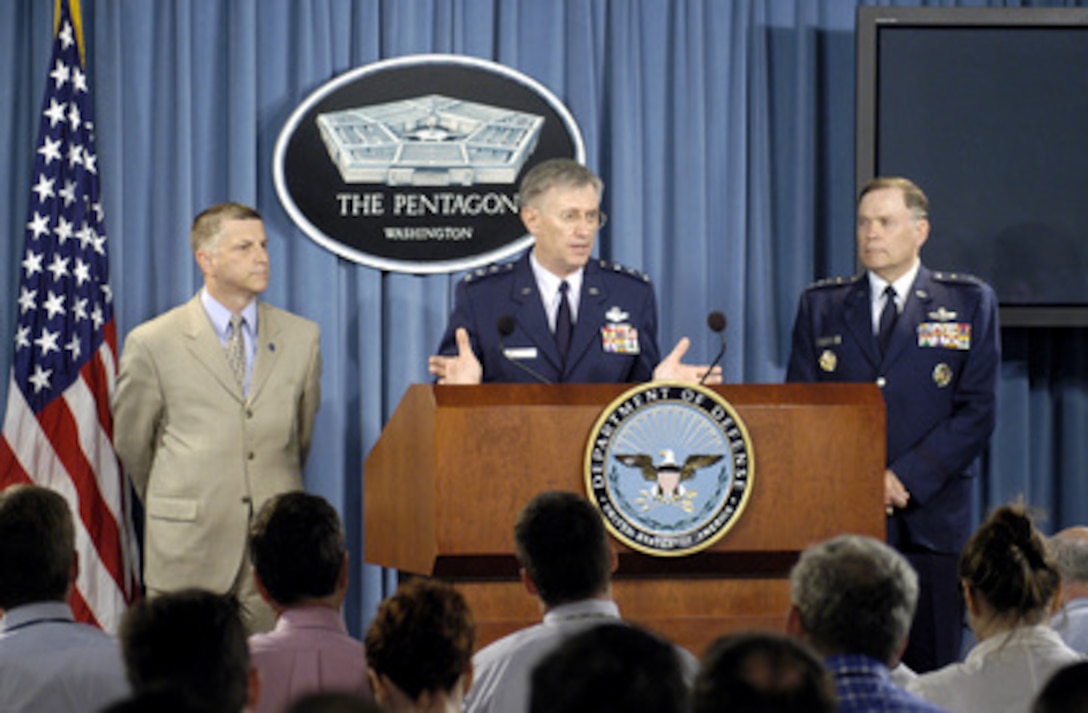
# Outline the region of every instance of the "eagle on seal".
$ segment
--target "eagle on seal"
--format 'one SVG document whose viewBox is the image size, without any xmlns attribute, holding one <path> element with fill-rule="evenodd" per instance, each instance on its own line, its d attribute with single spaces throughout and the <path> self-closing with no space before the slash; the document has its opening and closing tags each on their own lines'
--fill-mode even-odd
<svg viewBox="0 0 1088 713">
<path fill-rule="evenodd" d="M 615 454 L 616 460 L 626 466 L 639 468 L 644 479 L 655 484 L 652 490 L 653 496 L 666 502 L 672 502 L 686 493 L 682 483 L 692 478 L 697 470 L 719 462 L 723 455 L 695 454 L 689 455 L 682 466 L 677 463 L 674 451 L 670 449 L 663 449 L 659 454 L 662 458 L 661 462 L 655 465 L 651 456 L 647 454 Z"/>
</svg>

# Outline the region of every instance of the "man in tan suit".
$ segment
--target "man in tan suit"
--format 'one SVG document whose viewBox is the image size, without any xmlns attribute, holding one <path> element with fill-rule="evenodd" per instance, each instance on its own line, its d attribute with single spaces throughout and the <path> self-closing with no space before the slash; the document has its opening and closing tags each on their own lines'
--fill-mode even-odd
<svg viewBox="0 0 1088 713">
<path fill-rule="evenodd" d="M 250 519 L 273 494 L 302 489 L 301 471 L 309 448 L 315 415 L 319 405 L 321 361 L 317 324 L 257 300 L 269 282 L 267 239 L 259 212 L 246 206 L 227 202 L 207 209 L 195 218 L 189 239 L 206 283 L 190 301 L 132 330 L 125 341 L 113 404 L 115 447 L 146 509 L 144 579 L 149 596 L 195 586 L 222 593 L 235 590 L 245 607 L 250 631 L 270 630 L 275 616 L 255 590 L 247 549 Z"/>
</svg>

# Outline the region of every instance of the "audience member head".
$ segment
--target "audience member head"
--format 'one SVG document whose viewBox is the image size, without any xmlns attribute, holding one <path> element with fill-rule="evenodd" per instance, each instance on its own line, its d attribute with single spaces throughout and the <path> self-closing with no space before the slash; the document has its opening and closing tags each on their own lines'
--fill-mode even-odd
<svg viewBox="0 0 1088 713">
<path fill-rule="evenodd" d="M 584 497 L 572 492 L 551 491 L 535 496 L 520 512 L 514 528 L 516 554 L 528 586 L 548 608 L 564 603 L 609 595 L 613 556 L 601 515 Z"/>
<path fill-rule="evenodd" d="M 1075 599 L 1088 597 L 1088 527 L 1077 526 L 1063 529 L 1048 540 L 1048 546 L 1053 557 L 1061 578 L 1061 596 L 1063 603 Z"/>
<path fill-rule="evenodd" d="M 1088 713 L 1088 661 L 1069 665 L 1061 669 L 1054 674 L 1036 697 L 1031 713 Z"/>
<path fill-rule="evenodd" d="M 190 243 L 194 254 L 201 250 L 212 252 L 217 249 L 223 223 L 230 220 L 262 220 L 261 214 L 255 209 L 243 204 L 231 202 L 226 202 L 213 205 L 204 210 L 195 217 L 190 230 Z"/>
<path fill-rule="evenodd" d="M 557 158 L 544 161 L 536 165 L 526 173 L 519 186 L 519 202 L 521 206 L 536 205 L 537 199 L 553 187 L 574 188 L 581 188 L 589 186 L 595 189 L 598 197 L 603 193 L 604 185 L 602 180 L 588 168 L 572 159 Z"/>
<path fill-rule="evenodd" d="M 47 601 L 65 601 L 77 570 L 73 518 L 67 502 L 60 494 L 43 487 L 32 485 L 14 485 L 0 492 L 0 610 L 8 610 L 26 604 Z"/>
<path fill-rule="evenodd" d="M 419 578 L 401 585 L 396 593 L 382 602 L 365 638 L 369 679 L 376 698 L 385 709 L 394 711 L 423 710 L 449 705 L 458 707 L 471 682 L 471 661 L 475 640 L 475 622 L 464 597 L 451 586 L 441 581 Z"/>
<path fill-rule="evenodd" d="M 691 713 L 716 713 L 723 710 L 732 713 L 761 713 L 768 710 L 777 713 L 834 713 L 837 709 L 835 686 L 832 676 L 819 657 L 799 640 L 775 633 L 754 631 L 721 637 L 711 644 L 704 656 L 693 687 Z"/>
<path fill-rule="evenodd" d="M 206 713 L 235 713 L 256 699 L 255 672 L 251 671 L 245 629 L 237 600 L 231 595 L 218 595 L 204 590 L 187 589 L 136 602 L 123 618 L 119 633 L 127 674 L 135 695 L 151 689 L 174 689 L 187 691 L 192 700 Z"/>
<path fill-rule="evenodd" d="M 610 623 L 591 627 L 570 637 L 538 663 L 531 673 L 530 713 L 680 713 L 685 710 L 687 691 L 678 652 L 672 644 L 635 626 L 621 623 Z"/>
<path fill-rule="evenodd" d="M 373 700 L 356 694 L 337 692 L 323 692 L 304 695 L 297 699 L 286 709 L 284 713 L 382 713 L 381 707 Z"/>
<path fill-rule="evenodd" d="M 344 535 L 337 512 L 323 497 L 302 492 L 287 492 L 273 497 L 260 510 L 251 528 L 250 550 L 259 589 L 272 606 L 278 610 L 301 604 L 321 603 L 339 609 L 346 591 L 348 570 Z"/>
<path fill-rule="evenodd" d="M 802 554 L 790 574 L 791 596 L 790 631 L 806 640 L 823 656 L 842 654 L 862 654 L 890 666 L 896 662 L 904 647 L 918 598 L 918 576 L 903 556 L 887 545 L 873 538 L 856 535 L 842 535 L 809 547 Z"/>
<path fill-rule="evenodd" d="M 975 635 L 980 641 L 996 633 L 1010 630 L 1016 626 L 1038 624 L 1047 618 L 1059 585 L 1060 575 L 1047 549 L 1045 540 L 1021 505 L 1004 505 L 995 509 L 973 534 L 966 545 L 960 559 L 959 573 L 963 586 L 969 622 Z"/>
</svg>

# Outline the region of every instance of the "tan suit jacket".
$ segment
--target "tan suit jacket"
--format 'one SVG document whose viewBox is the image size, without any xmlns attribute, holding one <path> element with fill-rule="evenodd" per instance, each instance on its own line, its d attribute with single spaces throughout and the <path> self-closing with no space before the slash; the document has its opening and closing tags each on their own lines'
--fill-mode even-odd
<svg viewBox="0 0 1088 713">
<path fill-rule="evenodd" d="M 126 338 L 112 404 L 115 447 L 146 509 L 144 579 L 148 589 L 167 591 L 197 586 L 225 593 L 233 584 L 247 554 L 249 519 L 270 497 L 281 492 L 302 489 L 301 470 L 310 445 L 314 420 L 320 401 L 321 359 L 317 324 L 260 302 L 258 306 L 258 339 L 248 399 L 233 378 L 224 351 L 197 294 L 191 301 L 135 328 Z"/>
</svg>

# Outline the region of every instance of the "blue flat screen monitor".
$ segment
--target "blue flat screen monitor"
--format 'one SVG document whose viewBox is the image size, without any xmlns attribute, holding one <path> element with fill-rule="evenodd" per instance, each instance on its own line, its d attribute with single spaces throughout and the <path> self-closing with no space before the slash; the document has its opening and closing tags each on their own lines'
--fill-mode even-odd
<svg viewBox="0 0 1088 713">
<path fill-rule="evenodd" d="M 1004 326 L 1088 326 L 1088 9 L 988 8 L 866 8 L 859 8 L 857 35 L 857 187 L 876 175 L 903 175 L 917 182 L 929 196 L 931 233 L 921 255 L 929 267 L 975 274 L 987 280 L 997 291 Z"/>
</svg>

